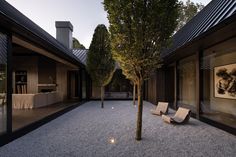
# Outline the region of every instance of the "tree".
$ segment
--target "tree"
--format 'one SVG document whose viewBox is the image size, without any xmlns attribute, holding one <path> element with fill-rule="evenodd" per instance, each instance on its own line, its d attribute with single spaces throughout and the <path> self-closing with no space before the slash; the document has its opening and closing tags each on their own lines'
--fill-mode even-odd
<svg viewBox="0 0 236 157">
<path fill-rule="evenodd" d="M 133 104 L 135 107 L 136 95 L 136 86 L 134 82 L 132 82 L 133 88 Z"/>
<path fill-rule="evenodd" d="M 76 38 L 73 37 L 73 48 L 80 49 L 85 49 L 85 46 L 79 42 Z"/>
<path fill-rule="evenodd" d="M 180 29 L 188 22 L 200 11 L 204 8 L 204 5 L 201 3 L 196 3 L 192 2 L 189 0 L 187 0 L 186 3 L 184 3 L 181 1 L 180 0 L 178 11 L 179 13 L 178 24 L 176 28 L 176 32 L 177 31 Z"/>
<path fill-rule="evenodd" d="M 136 140 L 141 140 L 142 126 L 143 95 L 143 84 L 144 80 L 147 80 L 154 71 L 161 66 L 160 52 L 162 47 L 166 47 L 169 42 L 170 37 L 175 29 L 177 24 L 176 20 L 178 16 L 178 5 L 177 0 L 118 0 L 104 0 L 104 7 L 107 12 L 110 25 L 109 29 L 111 33 L 112 51 L 113 57 L 118 63 L 121 68 L 124 75 L 133 82 L 137 85 L 138 101 L 137 126 L 136 133 Z"/>
<path fill-rule="evenodd" d="M 93 83 L 98 86 L 101 87 L 101 106 L 103 109 L 104 105 L 104 87 L 111 81 L 113 74 L 115 70 L 115 62 L 112 57 L 111 50 L 109 34 L 107 29 L 105 25 L 101 24 L 96 27 L 91 44 L 90 45 L 87 57 L 87 69 L 92 79 Z"/>
</svg>

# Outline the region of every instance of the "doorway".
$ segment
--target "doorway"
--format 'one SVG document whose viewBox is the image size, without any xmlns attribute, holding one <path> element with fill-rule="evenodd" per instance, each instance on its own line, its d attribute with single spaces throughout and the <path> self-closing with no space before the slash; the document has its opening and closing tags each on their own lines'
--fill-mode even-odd
<svg viewBox="0 0 236 157">
<path fill-rule="evenodd" d="M 171 108 L 175 108 L 175 67 L 173 66 L 169 66 L 171 67 L 167 67 L 167 69 L 165 71 L 165 93 L 166 101 L 170 103 L 169 104 Z"/>
<path fill-rule="evenodd" d="M 80 80 L 79 76 L 79 72 L 77 71 L 69 71 L 68 74 L 68 97 L 69 101 L 71 99 L 79 99 L 79 78 Z"/>
</svg>

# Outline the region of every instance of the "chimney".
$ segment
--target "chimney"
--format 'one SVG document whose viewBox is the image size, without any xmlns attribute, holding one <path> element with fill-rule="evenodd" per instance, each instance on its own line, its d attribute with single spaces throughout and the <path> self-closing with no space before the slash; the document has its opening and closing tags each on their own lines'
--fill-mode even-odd
<svg viewBox="0 0 236 157">
<path fill-rule="evenodd" d="M 56 39 L 66 47 L 69 49 L 72 49 L 73 47 L 73 41 L 72 36 L 73 28 L 72 24 L 68 21 L 56 21 L 55 25 L 56 27 Z"/>
</svg>

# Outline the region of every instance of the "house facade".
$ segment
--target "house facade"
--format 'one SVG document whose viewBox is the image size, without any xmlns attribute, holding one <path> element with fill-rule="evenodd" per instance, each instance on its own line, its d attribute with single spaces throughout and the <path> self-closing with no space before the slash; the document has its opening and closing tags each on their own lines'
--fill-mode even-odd
<svg viewBox="0 0 236 157">
<path fill-rule="evenodd" d="M 169 49 L 166 50 L 161 54 L 165 65 L 155 73 L 149 81 L 147 81 L 145 86 L 146 90 L 145 95 L 147 100 L 153 103 L 160 101 L 166 101 L 170 102 L 170 107 L 176 109 L 181 106 L 191 109 L 193 116 L 200 120 L 207 122 L 213 125 L 228 131 L 232 133 L 236 133 L 236 49 L 236 2 L 232 0 L 213 0 L 206 7 L 173 36 L 173 42 Z"/>
<path fill-rule="evenodd" d="M 172 39 L 172 44 L 162 52 L 161 56 L 163 60 L 163 64 L 162 68 L 157 70 L 155 74 L 150 79 L 144 83 L 144 99 L 156 105 L 158 101 L 165 101 L 169 102 L 171 108 L 176 109 L 181 106 L 191 109 L 192 116 L 198 119 L 223 129 L 232 133 L 236 133 L 236 29 L 236 2 L 232 0 L 213 0 L 201 11 L 181 29 L 175 33 Z M 106 99 L 128 99 L 132 98 L 132 85 L 122 80 L 122 76 L 116 75 L 106 90 Z M 92 87 L 90 99 L 98 99 L 100 95 L 100 90 L 93 86 Z M 112 83 L 114 82 L 123 83 L 117 87 Z M 122 89 L 122 85 L 127 88 Z M 120 73 L 118 69 L 116 73 Z M 122 93 L 117 95 L 116 93 Z"/>
<path fill-rule="evenodd" d="M 84 65 L 78 57 L 73 54 L 72 39 L 73 26 L 70 22 L 64 21 L 57 21 L 55 24 L 57 31 L 57 40 L 33 22 L 4 0 L 0 0 L 0 5 L 0 144 L 3 144 L 9 141 L 26 133 L 32 129 L 42 124 L 42 120 L 47 121 L 47 117 L 57 114 L 63 110 L 73 106 L 74 102 L 80 102 L 89 98 L 89 81 L 86 81 L 88 76 Z"/>
<path fill-rule="evenodd" d="M 70 22 L 62 21 L 58 21 L 55 25 L 57 29 L 57 39 L 54 38 L 8 3 L 4 0 L 0 0 L 0 116 L 0 145 L 10 141 L 15 138 L 18 137 L 43 124 L 42 121 L 47 121 L 47 117 L 62 110 L 68 110 L 72 105 L 67 105 L 73 102 L 81 102 L 84 100 L 98 99 L 100 95 L 100 89 L 94 86 L 85 68 L 86 62 L 87 50 L 73 49 L 72 44 L 72 37 L 73 27 Z M 236 2 L 233 0 L 215 0 L 210 3 L 180 30 L 173 37 L 173 41 L 170 47 L 162 53 L 163 65 L 144 85 L 144 99 L 155 104 L 159 101 L 168 101 L 171 108 L 176 109 L 181 106 L 191 109 L 193 117 L 223 129 L 232 133 L 236 133 L 236 43 Z M 128 80 L 122 75 L 122 71 L 118 69 L 115 74 L 113 79 L 110 84 L 106 87 L 106 99 L 132 99 L 132 86 Z M 22 118 L 26 114 L 38 113 L 38 108 L 46 107 L 45 112 L 49 112 L 38 119 L 34 119 L 35 117 Z M 22 122 L 26 122 L 20 127 L 17 125 Z M 49 110 L 56 110 L 50 113 Z M 30 118 L 34 118 L 31 122 Z"/>
</svg>

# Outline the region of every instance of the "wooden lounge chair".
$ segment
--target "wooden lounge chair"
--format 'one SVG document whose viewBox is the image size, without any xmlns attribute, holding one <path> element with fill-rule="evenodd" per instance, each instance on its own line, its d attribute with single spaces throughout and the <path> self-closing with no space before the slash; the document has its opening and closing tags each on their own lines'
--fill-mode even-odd
<svg viewBox="0 0 236 157">
<path fill-rule="evenodd" d="M 151 113 L 155 115 L 159 115 L 159 116 L 163 114 L 167 114 L 168 112 L 168 102 L 158 102 L 158 104 L 155 110 L 153 110 L 152 108 Z"/>
<path fill-rule="evenodd" d="M 191 112 L 190 110 L 185 108 L 179 107 L 174 116 L 173 117 L 165 116 L 167 115 L 162 115 L 162 119 L 166 122 L 168 123 L 172 123 L 181 124 L 186 123 L 188 122 L 190 118 L 190 114 Z"/>
</svg>

